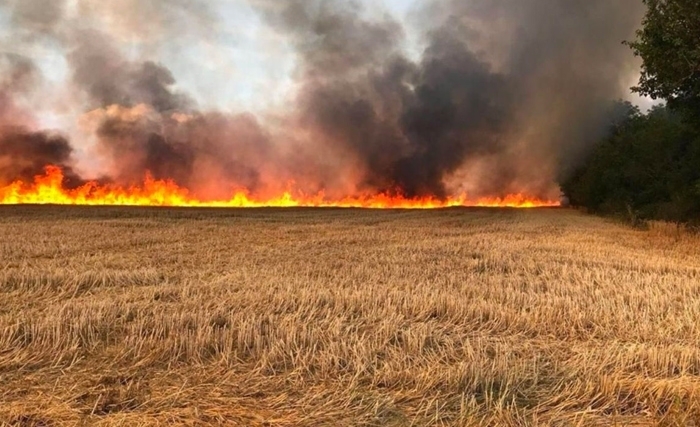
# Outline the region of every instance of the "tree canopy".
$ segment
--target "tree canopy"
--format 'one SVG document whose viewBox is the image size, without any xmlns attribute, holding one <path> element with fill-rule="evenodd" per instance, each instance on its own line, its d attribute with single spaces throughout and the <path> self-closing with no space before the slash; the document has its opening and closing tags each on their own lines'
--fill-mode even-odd
<svg viewBox="0 0 700 427">
<path fill-rule="evenodd" d="M 667 105 L 655 107 L 646 114 L 627 102 L 614 109 L 619 119 L 614 119 L 608 136 L 597 144 L 580 168 L 561 182 L 562 190 L 573 205 L 585 207 L 594 212 L 610 214 L 624 214 L 636 219 L 659 219 L 700 223 L 700 0 L 644 0 L 648 7 L 642 29 L 638 30 L 636 41 L 626 42 L 643 62 L 639 85 L 632 89 L 643 95 L 667 101 Z"/>
<path fill-rule="evenodd" d="M 630 215 L 635 219 L 660 219 L 683 222 L 695 220 L 700 212 L 700 141 L 700 137 L 678 112 L 663 106 L 656 107 L 644 115 L 636 108 L 628 104 L 626 116 L 612 125 L 609 136 L 598 144 L 583 166 L 561 183 L 563 192 L 567 195 L 573 205 L 585 207 L 596 213 Z"/>
<path fill-rule="evenodd" d="M 700 0 L 644 0 L 648 7 L 642 28 L 637 33 L 637 40 L 627 43 L 636 55 L 643 59 L 641 78 L 638 86 L 634 89 L 641 94 L 655 99 L 662 98 L 673 104 L 677 102 L 698 104 L 700 97 Z"/>
</svg>

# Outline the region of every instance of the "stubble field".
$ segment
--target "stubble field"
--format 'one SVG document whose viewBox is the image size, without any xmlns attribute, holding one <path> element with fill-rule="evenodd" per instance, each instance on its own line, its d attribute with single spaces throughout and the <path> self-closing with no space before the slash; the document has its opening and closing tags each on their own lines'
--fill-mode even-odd
<svg viewBox="0 0 700 427">
<path fill-rule="evenodd" d="M 295 210 L 203 210 L 27 207 L 0 208 L 0 425 L 47 426 L 100 425 L 229 425 L 254 426 L 689 425 L 700 416 L 700 237 L 661 224 L 643 231 L 568 210 L 490 210 L 462 209 L 427 211 Z"/>
</svg>

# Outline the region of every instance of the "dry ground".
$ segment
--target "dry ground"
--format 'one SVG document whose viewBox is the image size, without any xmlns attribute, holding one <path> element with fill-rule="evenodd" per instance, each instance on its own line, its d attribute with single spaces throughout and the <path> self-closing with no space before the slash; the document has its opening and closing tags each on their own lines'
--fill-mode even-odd
<svg viewBox="0 0 700 427">
<path fill-rule="evenodd" d="M 693 425 L 700 415 L 700 237 L 659 225 L 646 232 L 567 210 L 452 210 L 432 211 L 87 209 L 44 207 L 0 208 L 0 425 L 70 426 L 75 425 L 407 426 L 450 425 Z"/>
</svg>

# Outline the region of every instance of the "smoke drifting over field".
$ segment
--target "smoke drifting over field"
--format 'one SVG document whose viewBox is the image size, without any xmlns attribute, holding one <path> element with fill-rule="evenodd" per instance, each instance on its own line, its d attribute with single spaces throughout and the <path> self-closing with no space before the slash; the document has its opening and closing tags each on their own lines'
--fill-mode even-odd
<svg viewBox="0 0 700 427">
<path fill-rule="evenodd" d="M 383 192 L 442 197 L 459 193 L 494 196 L 517 192 L 556 198 L 556 178 L 567 171 L 606 127 L 610 101 L 626 96 L 635 71 L 635 60 L 621 42 L 632 37 L 644 11 L 641 2 L 542 0 L 471 0 L 425 1 L 418 5 L 421 38 L 420 55 L 408 54 L 407 25 L 393 16 L 364 8 L 358 2 L 309 0 L 246 0 L 270 32 L 296 54 L 295 91 L 284 110 L 250 113 L 238 108 L 235 112 L 200 109 L 195 98 L 179 89 L 175 73 L 156 60 L 159 53 L 215 40 L 222 26 L 212 2 L 192 1 L 0 0 L 0 7 L 17 46 L 2 46 L 7 52 L 0 57 L 0 183 L 28 179 L 48 164 L 63 166 L 72 181 L 81 181 L 76 171 L 100 165 L 99 175 L 126 186 L 141 181 L 147 172 L 157 179 L 171 179 L 203 197 L 221 197 L 234 188 L 270 194 L 292 187 L 308 193 L 322 191 L 330 197 Z M 76 113 L 74 130 L 43 131 L 40 124 L 45 97 L 60 98 L 57 109 Z M 60 54 L 66 70 L 66 88 L 47 83 L 33 60 L 48 48 Z M 77 160 L 73 146 L 90 154 Z"/>
</svg>

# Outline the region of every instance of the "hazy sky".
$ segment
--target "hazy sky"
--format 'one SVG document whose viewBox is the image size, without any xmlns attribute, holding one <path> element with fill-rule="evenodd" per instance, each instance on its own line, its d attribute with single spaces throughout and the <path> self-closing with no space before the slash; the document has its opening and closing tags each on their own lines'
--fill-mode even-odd
<svg viewBox="0 0 700 427">
<path fill-rule="evenodd" d="M 208 38 L 186 38 L 184 43 L 162 43 L 156 39 L 150 47 L 141 37 L 134 37 L 135 42 L 129 43 L 128 34 L 120 47 L 132 50 L 124 53 L 136 56 L 146 51 L 149 58 L 163 64 L 172 71 L 178 83 L 178 88 L 190 94 L 198 103 L 201 108 L 234 111 L 265 111 L 273 107 L 283 108 L 294 89 L 295 54 L 288 42 L 265 24 L 247 1 L 239 0 L 212 0 L 211 5 L 221 21 Z M 60 89 L 68 79 L 68 70 L 64 53 L 57 42 L 47 39 L 40 43 L 32 42 L 30 46 L 17 42 L 17 36 L 8 24 L 9 17 L 0 7 L 0 44 L 3 51 L 30 56 L 36 61 L 49 84 L 54 86 L 50 92 L 60 98 Z M 403 48 L 409 56 L 418 57 L 422 48 L 420 44 L 421 37 L 414 24 L 421 19 L 419 0 L 360 0 L 368 14 L 389 14 L 402 23 L 406 32 L 406 44 Z M 66 128 L 68 117 L 74 117 L 73 112 L 65 112 L 64 116 L 54 111 L 48 111 L 40 118 L 46 125 Z M 649 101 L 630 94 L 630 99 L 644 107 L 650 105 Z M 44 105 L 60 104 L 60 99 L 47 99 Z M 630 85 L 636 82 L 632 77 Z"/>
<path fill-rule="evenodd" d="M 247 2 L 236 0 L 219 0 L 217 9 L 223 21 L 222 32 L 214 44 L 202 43 L 198 46 L 192 46 L 185 52 L 174 52 L 173 57 L 162 58 L 164 63 L 172 69 L 182 87 L 196 94 L 202 105 L 220 108 L 241 108 L 261 110 L 284 101 L 292 88 L 292 76 L 295 66 L 294 52 L 286 42 L 261 21 L 260 17 Z M 417 0 L 361 0 L 368 13 L 389 13 L 404 24 L 408 40 L 416 41 L 417 37 L 411 23 L 411 13 L 416 7 Z M 418 46 L 407 46 L 407 50 L 418 49 Z"/>
<path fill-rule="evenodd" d="M 223 108 L 243 107 L 247 109 L 260 110 L 284 102 L 292 87 L 292 74 L 294 70 L 295 59 L 293 50 L 265 24 L 247 2 L 239 0 L 216 0 L 217 9 L 223 21 L 222 32 L 215 43 L 189 47 L 186 51 L 173 52 L 173 56 L 162 58 L 163 62 L 172 69 L 182 87 L 195 94 L 202 105 Z M 421 18 L 420 0 L 359 0 L 367 12 L 373 14 L 388 13 L 403 24 L 406 35 L 407 44 L 404 48 L 409 56 L 419 57 L 421 49 L 420 43 L 421 37 L 415 25 Z M 630 99 L 644 108 L 651 105 L 651 101 L 630 94 Z M 636 75 L 630 81 L 630 86 L 636 83 Z"/>
<path fill-rule="evenodd" d="M 161 44 L 151 59 L 162 63 L 172 71 L 181 88 L 195 97 L 202 107 L 261 110 L 284 101 L 291 87 L 295 61 L 294 53 L 284 40 L 265 24 L 246 0 L 215 0 L 211 3 L 221 22 L 213 32 L 213 37 L 196 40 L 188 37 L 186 44 Z M 37 62 L 48 80 L 57 83 L 63 82 L 68 76 L 67 64 L 59 46 L 48 39 L 42 43 L 32 43 L 31 48 L 17 43 L 17 35 L 11 31 L 6 10 L 0 8 L 0 42 L 3 50 L 30 56 Z M 405 25 L 408 41 L 417 39 L 411 27 L 410 13 L 415 7 L 416 0 L 361 0 L 368 13 L 389 13 Z M 139 43 L 132 44 L 133 53 L 150 48 Z M 409 51 L 418 46 L 406 46 Z M 128 37 L 122 48 L 129 45 Z"/>
</svg>

